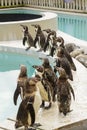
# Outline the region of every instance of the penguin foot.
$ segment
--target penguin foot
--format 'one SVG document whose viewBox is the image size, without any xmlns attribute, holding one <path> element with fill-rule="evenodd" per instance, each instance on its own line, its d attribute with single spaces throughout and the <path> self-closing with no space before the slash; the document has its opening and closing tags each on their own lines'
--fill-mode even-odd
<svg viewBox="0 0 87 130">
<path fill-rule="evenodd" d="M 16 122 L 15 125 L 15 129 L 17 129 L 23 126 L 23 124 Z"/>
<path fill-rule="evenodd" d="M 73 111 L 74 110 L 69 110 L 68 113 Z"/>
<path fill-rule="evenodd" d="M 36 130 L 36 128 L 29 128 L 26 130 Z"/>
<path fill-rule="evenodd" d="M 65 112 L 63 112 L 64 116 L 66 116 L 68 114 Z"/>
<path fill-rule="evenodd" d="M 62 113 L 66 116 L 67 114 L 68 113 L 73 111 L 74 110 L 69 110 L 68 112 L 67 110 L 67 113 L 65 112 Z"/>
<path fill-rule="evenodd" d="M 39 123 L 34 123 L 33 126 L 34 128 L 38 128 L 39 126 L 43 126 Z"/>
<path fill-rule="evenodd" d="M 51 56 L 49 53 L 47 56 Z"/>
<path fill-rule="evenodd" d="M 42 103 L 40 106 L 40 108 L 44 108 L 45 104 L 45 102 L 43 100 Z"/>
<path fill-rule="evenodd" d="M 61 114 L 63 112 L 60 108 L 59 111 Z"/>
<path fill-rule="evenodd" d="M 49 105 L 44 107 L 46 109 L 50 109 L 52 105 L 50 102 Z"/>
<path fill-rule="evenodd" d="M 39 123 L 35 123 L 29 128 L 27 129 L 30 130 L 37 130 L 39 126 L 43 126 Z"/>
<path fill-rule="evenodd" d="M 36 48 L 37 48 L 35 44 L 34 46 Z"/>
<path fill-rule="evenodd" d="M 40 108 L 44 108 L 44 104 L 43 106 L 41 103 Z"/>
<path fill-rule="evenodd" d="M 42 49 L 41 47 L 39 50 L 36 51 L 38 52 L 42 51 Z"/>
<path fill-rule="evenodd" d="M 26 51 L 30 49 L 30 47 L 28 47 L 25 49 Z"/>
</svg>

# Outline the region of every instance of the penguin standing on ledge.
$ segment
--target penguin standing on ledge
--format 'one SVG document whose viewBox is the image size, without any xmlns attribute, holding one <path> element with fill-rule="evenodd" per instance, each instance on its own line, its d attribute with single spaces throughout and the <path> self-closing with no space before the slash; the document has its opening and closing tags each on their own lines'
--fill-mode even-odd
<svg viewBox="0 0 87 130">
<path fill-rule="evenodd" d="M 59 72 L 58 85 L 57 94 L 58 104 L 59 112 L 64 114 L 65 115 L 69 112 L 71 112 L 70 108 L 71 104 L 71 92 L 75 101 L 75 96 L 74 91 L 71 85 L 68 81 L 68 77 L 64 69 L 60 67 L 56 67 L 57 71 Z"/>
<path fill-rule="evenodd" d="M 17 105 L 17 100 L 19 95 L 20 95 L 22 100 L 24 97 L 24 92 L 23 94 L 24 86 L 25 82 L 28 77 L 27 72 L 27 67 L 24 65 L 20 65 L 20 71 L 17 81 L 17 86 L 14 93 L 13 100 L 15 105 Z"/>
<path fill-rule="evenodd" d="M 48 51 L 46 50 L 49 49 L 49 52 L 52 46 L 52 42 L 53 42 L 51 37 L 56 37 L 56 31 L 49 29 L 44 29 L 43 32 L 44 30 L 47 34 L 47 37 L 46 42 L 44 46 L 44 52 Z M 49 55 L 50 55 L 50 54 L 49 53 Z"/>
<path fill-rule="evenodd" d="M 61 67 L 64 69 L 68 77 L 72 82 L 73 80 L 73 76 L 72 71 L 68 60 L 65 56 L 64 51 L 65 50 L 61 47 L 58 48 L 57 58 L 55 62 L 56 62 L 56 66 L 54 69 L 55 74 L 56 72 L 56 67 Z"/>
<path fill-rule="evenodd" d="M 53 69 L 52 66 L 51 66 L 48 58 L 39 58 L 43 61 L 42 65 L 44 69 L 43 74 L 43 79 L 47 81 L 45 82 L 47 82 L 51 85 L 49 85 L 51 90 L 52 96 L 52 101 L 55 102 L 56 101 L 56 97 L 54 96 L 56 96 L 57 84 L 57 78 L 56 74 L 55 74 Z"/>
<path fill-rule="evenodd" d="M 26 49 L 26 51 L 32 47 L 34 47 L 34 42 L 33 38 L 30 33 L 29 34 L 28 27 L 25 25 L 19 25 L 23 27 L 24 36 L 23 39 L 23 44 L 25 47 L 25 42 L 27 42 L 28 46 Z"/>
<path fill-rule="evenodd" d="M 64 46 L 64 42 L 63 41 L 61 45 L 60 43 L 60 47 L 62 47 L 64 51 L 64 54 L 68 60 L 71 68 L 73 71 L 76 71 L 76 67 L 72 58 L 70 54 L 67 50 L 65 44 Z"/>
<path fill-rule="evenodd" d="M 32 130 L 35 130 L 35 128 L 33 126 L 36 120 L 36 117 L 39 109 L 42 102 L 38 87 L 36 87 L 36 84 L 38 81 L 36 77 L 32 78 L 28 78 L 25 83 L 24 92 L 25 93 L 24 98 L 20 104 L 17 114 L 15 126 L 15 128 L 18 128 L 24 126 L 25 130 L 29 130 L 29 129 L 31 130 L 31 126 L 32 128 Z"/>
<path fill-rule="evenodd" d="M 36 46 L 37 41 L 40 48 L 39 51 L 41 51 L 45 48 L 44 47 L 46 41 L 46 37 L 42 30 L 41 31 L 41 26 L 37 24 L 34 24 L 31 26 L 35 27 L 36 35 L 34 40 L 34 44 L 35 48 Z"/>
<path fill-rule="evenodd" d="M 51 89 L 51 84 L 46 80 L 43 78 L 44 69 L 43 66 L 40 66 L 34 65 L 31 67 L 35 68 L 36 72 L 35 77 L 36 77 L 40 80 L 36 83 L 38 84 L 36 84 L 40 91 L 40 94 L 42 99 L 42 103 L 41 107 L 47 109 L 49 109 L 51 107 L 52 101 L 52 95 L 51 91 L 50 87 Z M 45 102 L 48 102 L 50 104 L 46 106 L 45 106 Z"/>
</svg>

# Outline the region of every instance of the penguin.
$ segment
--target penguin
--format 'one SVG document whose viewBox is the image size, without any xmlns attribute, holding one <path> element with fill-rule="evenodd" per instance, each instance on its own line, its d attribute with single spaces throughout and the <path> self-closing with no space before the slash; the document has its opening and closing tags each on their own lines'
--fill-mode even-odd
<svg viewBox="0 0 87 130">
<path fill-rule="evenodd" d="M 42 51 L 44 47 L 46 41 L 46 37 L 42 30 L 40 25 L 38 24 L 33 24 L 32 26 L 35 28 L 36 34 L 34 41 L 34 46 L 36 46 L 37 41 L 38 43 L 38 44 L 40 48 L 38 51 Z"/>
<path fill-rule="evenodd" d="M 56 35 L 56 31 L 52 30 L 51 30 L 48 35 L 45 47 L 44 46 L 44 51 L 46 51 L 47 47 L 50 46 L 50 48 L 48 56 L 52 56 L 53 58 L 54 52 L 56 50 L 57 46 L 57 42 L 54 41 L 54 38 L 55 40 L 57 33 Z"/>
<path fill-rule="evenodd" d="M 57 97 L 58 104 L 59 112 L 64 114 L 66 116 L 67 113 L 72 111 L 70 109 L 71 103 L 71 92 L 73 96 L 74 101 L 75 100 L 75 96 L 74 91 L 71 85 L 68 80 L 68 77 L 64 69 L 60 67 L 56 67 L 57 70 L 59 74 L 58 81 Z"/>
<path fill-rule="evenodd" d="M 64 41 L 63 37 L 59 36 L 57 38 L 56 33 L 57 32 L 54 32 L 54 36 L 52 33 L 51 35 L 53 35 L 52 39 L 52 45 L 51 50 L 49 55 L 51 55 L 53 57 L 56 52 L 58 47 L 62 45 L 64 42 Z"/>
<path fill-rule="evenodd" d="M 48 81 L 51 86 L 51 87 L 50 90 L 51 88 L 52 97 L 52 101 L 55 102 L 56 100 L 55 95 L 56 97 L 57 83 L 57 76 L 54 71 L 51 65 L 50 64 L 49 59 L 47 58 L 39 58 L 43 61 L 42 65 L 44 69 L 43 75 L 43 79 L 47 81 L 47 83 Z"/>
<path fill-rule="evenodd" d="M 17 105 L 17 101 L 19 94 L 21 97 L 22 100 L 24 96 L 23 90 L 24 88 L 24 85 L 28 77 L 27 72 L 27 67 L 24 65 L 20 65 L 20 72 L 18 76 L 17 82 L 17 86 L 14 93 L 13 97 L 13 101 L 15 105 Z"/>
<path fill-rule="evenodd" d="M 43 66 L 40 66 L 34 65 L 31 67 L 35 68 L 36 72 L 35 70 L 36 74 L 35 72 L 35 77 L 39 78 L 39 80 L 36 85 L 38 87 L 39 87 L 40 92 L 42 100 L 42 103 L 40 107 L 43 108 L 47 109 L 51 108 L 52 100 L 51 88 L 50 90 L 51 86 L 49 83 L 48 81 L 47 83 L 47 81 L 43 79 L 43 70 L 44 70 Z M 48 102 L 50 104 L 45 106 L 45 102 Z"/>
<path fill-rule="evenodd" d="M 26 51 L 30 49 L 32 47 L 36 47 L 34 46 L 34 42 L 33 38 L 28 29 L 28 26 L 24 25 L 20 25 L 23 29 L 24 35 L 23 40 L 23 44 L 25 47 L 25 42 L 27 42 L 28 46 L 26 49 Z"/>
<path fill-rule="evenodd" d="M 58 67 L 63 67 L 61 68 L 65 69 L 65 71 L 68 77 L 72 82 L 73 80 L 73 76 L 71 68 L 69 62 L 66 57 L 65 57 L 63 48 L 59 47 L 58 49 L 57 56 L 56 60 L 55 60 L 57 68 Z M 54 68 L 54 72 L 56 73 L 56 68 Z"/>
<path fill-rule="evenodd" d="M 70 54 L 67 50 L 64 44 L 64 41 L 62 39 L 62 44 L 60 44 L 60 47 L 62 47 L 64 51 L 64 54 L 68 60 L 71 68 L 73 71 L 76 71 L 76 67 Z"/>
<path fill-rule="evenodd" d="M 40 106 L 42 102 L 40 94 L 39 89 L 36 85 L 36 84 L 38 81 L 39 80 L 35 77 L 30 77 L 32 78 L 28 78 L 25 83 L 24 92 L 25 94 L 23 100 L 22 100 L 18 109 L 17 115 L 16 118 L 15 128 L 19 128 L 24 126 L 25 130 L 30 130 L 28 129 L 32 127 L 32 130 L 35 130 L 34 125 L 36 120 L 37 114 L 40 108 Z"/>
<path fill-rule="evenodd" d="M 70 53 L 77 49 L 80 49 L 80 46 L 78 46 L 74 43 L 69 43 L 65 44 L 65 46 L 66 50 Z"/>
<path fill-rule="evenodd" d="M 46 42 L 44 48 L 44 53 L 45 51 L 46 53 L 48 46 L 50 50 L 48 51 L 50 51 L 52 46 L 52 42 L 53 42 L 51 37 L 56 37 L 56 31 L 49 29 L 44 29 L 43 32 L 44 30 L 47 34 L 47 37 Z"/>
</svg>

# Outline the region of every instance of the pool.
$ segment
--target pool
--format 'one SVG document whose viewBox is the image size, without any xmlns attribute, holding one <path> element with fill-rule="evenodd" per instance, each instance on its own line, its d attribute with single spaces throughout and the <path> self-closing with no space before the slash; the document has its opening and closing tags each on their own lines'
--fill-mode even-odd
<svg viewBox="0 0 87 130">
<path fill-rule="evenodd" d="M 23 64 L 27 66 L 29 75 L 31 76 L 33 73 L 34 69 L 32 67 L 33 64 L 37 64 L 37 66 L 40 62 L 39 58 L 37 57 L 28 56 L 23 54 L 12 53 L 8 52 L 0 52 L 0 72 L 3 72 L 15 70 L 19 70 L 20 63 L 21 64 Z"/>
<path fill-rule="evenodd" d="M 87 41 L 87 32 L 86 34 L 87 28 L 87 15 L 85 16 L 81 15 L 63 14 L 58 13 L 58 26 L 59 30 L 60 30 L 66 33 L 79 39 Z"/>
<path fill-rule="evenodd" d="M 16 10 L 12 9 L 14 10 L 1 10 L 0 13 L 0 22 L 10 22 L 14 21 L 12 22 L 16 21 L 20 21 L 24 20 L 22 21 L 28 20 L 37 19 L 42 17 L 42 14 L 40 13 L 35 14 L 37 13 L 32 11 L 32 14 L 31 11 L 27 10 L 29 11 L 18 9 L 20 10 Z"/>
</svg>

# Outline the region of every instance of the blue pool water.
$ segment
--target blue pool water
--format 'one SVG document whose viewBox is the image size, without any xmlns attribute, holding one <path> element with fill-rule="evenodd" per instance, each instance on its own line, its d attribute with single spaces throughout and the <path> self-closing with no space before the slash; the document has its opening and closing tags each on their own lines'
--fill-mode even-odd
<svg viewBox="0 0 87 130">
<path fill-rule="evenodd" d="M 59 30 L 60 30 L 66 33 L 79 39 L 87 41 L 87 16 L 84 16 L 80 15 L 82 16 L 77 15 L 73 15 L 63 14 L 58 14 L 58 26 Z"/>
<path fill-rule="evenodd" d="M 86 16 L 80 15 L 75 15 L 69 14 L 63 13 L 65 14 L 61 13 L 57 13 L 58 17 L 58 28 L 59 30 L 64 32 L 79 39 L 87 41 L 87 32 L 86 34 L 87 26 L 87 14 Z M 41 12 L 45 12 L 43 11 L 35 10 L 29 9 L 31 10 L 27 9 L 14 9 L 10 10 L 6 10 L 0 11 L 0 13 L 24 13 L 22 14 L 26 13 L 35 14 L 40 14 Z"/>
<path fill-rule="evenodd" d="M 23 55 L 21 53 L 21 55 L 13 53 L 8 52 L 10 53 L 6 52 L 8 53 L 4 52 L 0 52 L 0 72 L 2 72 L 14 70 L 19 70 L 20 63 L 21 64 L 27 65 L 26 66 L 28 69 L 28 75 L 30 75 L 30 77 L 33 73 L 34 69 L 32 67 L 33 64 L 38 64 L 36 65 L 40 64 L 40 61 L 38 57 L 34 57 L 32 58 L 31 56 Z"/>
</svg>

